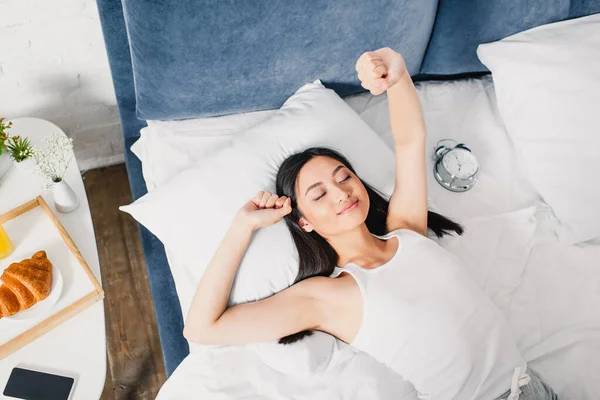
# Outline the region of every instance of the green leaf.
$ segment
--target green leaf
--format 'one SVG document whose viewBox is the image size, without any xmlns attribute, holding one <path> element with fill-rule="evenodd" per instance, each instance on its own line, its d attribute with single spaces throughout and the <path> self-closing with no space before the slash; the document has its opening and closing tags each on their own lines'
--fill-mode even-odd
<svg viewBox="0 0 600 400">
<path fill-rule="evenodd" d="M 17 162 L 21 162 L 33 156 L 33 147 L 28 139 L 19 136 L 15 136 L 8 139 L 5 146 L 9 153 L 12 159 Z"/>
</svg>

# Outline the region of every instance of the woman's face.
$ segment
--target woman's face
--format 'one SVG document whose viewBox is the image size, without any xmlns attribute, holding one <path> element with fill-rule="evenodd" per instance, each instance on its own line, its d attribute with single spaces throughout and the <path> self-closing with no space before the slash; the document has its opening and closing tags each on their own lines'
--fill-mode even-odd
<svg viewBox="0 0 600 400">
<path fill-rule="evenodd" d="M 314 230 L 324 237 L 330 237 L 357 227 L 365 221 L 369 210 L 369 199 L 368 194 L 364 186 L 357 176 L 350 171 L 347 167 L 335 159 L 325 156 L 315 156 L 302 167 L 297 179 L 296 184 L 296 202 L 302 217 L 299 222 L 303 229 L 309 232 Z"/>
</svg>

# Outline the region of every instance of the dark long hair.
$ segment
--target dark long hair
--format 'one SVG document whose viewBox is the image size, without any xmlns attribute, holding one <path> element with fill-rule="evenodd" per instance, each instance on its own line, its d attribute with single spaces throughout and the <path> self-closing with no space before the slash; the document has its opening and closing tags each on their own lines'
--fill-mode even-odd
<svg viewBox="0 0 600 400">
<path fill-rule="evenodd" d="M 337 160 L 356 175 L 355 170 L 347 159 L 337 151 L 328 148 L 314 147 L 288 157 L 280 167 L 276 179 L 276 189 L 277 195 L 290 197 L 292 201 L 292 212 L 285 217 L 285 221 L 290 231 L 299 255 L 299 271 L 294 283 L 299 282 L 307 278 L 317 276 L 330 276 L 339 260 L 338 254 L 327 240 L 314 231 L 308 233 L 300 226 L 299 221 L 302 216 L 297 206 L 296 183 L 299 172 L 308 161 L 317 156 L 325 156 Z M 374 188 L 359 178 L 365 187 L 369 197 L 370 205 L 365 223 L 371 234 L 380 235 L 386 234 L 386 223 L 389 205 L 389 201 Z M 460 235 L 464 232 L 460 225 L 437 213 L 428 210 L 427 225 L 438 238 L 453 231 Z M 312 335 L 312 331 L 303 331 L 279 339 L 280 344 L 289 344 L 298 341 L 307 336 Z"/>
</svg>

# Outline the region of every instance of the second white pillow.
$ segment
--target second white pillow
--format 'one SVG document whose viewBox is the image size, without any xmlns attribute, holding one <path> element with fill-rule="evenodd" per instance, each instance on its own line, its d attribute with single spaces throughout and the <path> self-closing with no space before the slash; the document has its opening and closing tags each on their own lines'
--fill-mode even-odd
<svg viewBox="0 0 600 400">
<path fill-rule="evenodd" d="M 557 233 L 560 240 L 569 243 L 581 242 L 600 236 L 600 190 L 597 183 L 600 159 L 600 13 L 582 18 L 545 25 L 508 37 L 497 42 L 479 45 L 478 57 L 492 72 L 500 112 L 516 151 L 520 163 L 530 181 L 561 222 Z"/>
</svg>

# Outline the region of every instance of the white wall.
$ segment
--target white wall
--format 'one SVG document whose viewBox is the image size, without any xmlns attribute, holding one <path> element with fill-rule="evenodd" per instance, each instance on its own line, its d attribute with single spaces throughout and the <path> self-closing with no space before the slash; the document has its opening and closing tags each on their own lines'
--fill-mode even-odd
<svg viewBox="0 0 600 400">
<path fill-rule="evenodd" d="M 0 115 L 10 119 L 28 116 L 46 119 L 61 127 L 74 141 L 76 155 L 80 169 L 85 170 L 105 165 L 123 162 L 122 138 L 120 122 L 95 0 L 0 0 Z"/>
</svg>

